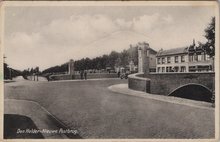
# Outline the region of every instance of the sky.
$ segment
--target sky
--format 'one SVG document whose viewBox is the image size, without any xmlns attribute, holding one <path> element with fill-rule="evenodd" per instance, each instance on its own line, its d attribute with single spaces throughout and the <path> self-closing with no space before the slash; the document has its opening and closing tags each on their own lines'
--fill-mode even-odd
<svg viewBox="0 0 220 142">
<path fill-rule="evenodd" d="M 105 54 L 109 54 L 112 50 L 120 52 L 124 49 L 128 49 L 130 44 L 134 45 L 138 42 L 144 41 L 149 43 L 150 47 L 157 51 L 162 48 L 164 49 L 168 49 L 192 45 L 193 38 L 196 41 L 205 42 L 204 30 L 210 22 L 213 15 L 214 17 L 214 11 L 213 7 L 203 6 L 204 7 L 182 6 L 110 6 L 30 6 L 11 7 L 9 6 L 5 8 L 4 31 L 4 53 L 6 57 L 6 61 L 11 68 L 22 70 L 33 67 L 39 66 L 40 70 L 43 70 L 49 67 L 63 64 L 71 59 L 76 60 L 87 57 L 92 58 Z"/>
</svg>

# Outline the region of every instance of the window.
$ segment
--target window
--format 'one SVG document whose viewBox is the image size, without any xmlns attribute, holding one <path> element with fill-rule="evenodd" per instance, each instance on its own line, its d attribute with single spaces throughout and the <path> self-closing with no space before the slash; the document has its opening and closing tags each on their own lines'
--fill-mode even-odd
<svg viewBox="0 0 220 142">
<path fill-rule="evenodd" d="M 157 70 L 157 72 L 161 72 L 160 69 L 160 67 L 158 67 Z"/>
<path fill-rule="evenodd" d="M 167 63 L 168 63 L 172 62 L 170 61 L 170 57 L 167 57 Z"/>
<path fill-rule="evenodd" d="M 181 57 L 181 62 L 185 62 L 185 56 L 183 54 Z"/>
<path fill-rule="evenodd" d="M 189 62 L 193 62 L 193 56 L 191 55 L 189 55 Z"/>
<path fill-rule="evenodd" d="M 160 58 L 157 58 L 157 64 L 160 64 Z"/>
<path fill-rule="evenodd" d="M 166 72 L 169 72 L 169 67 L 166 67 Z"/>
<path fill-rule="evenodd" d="M 195 54 L 194 56 L 194 60 L 197 61 L 198 61 L 198 55 Z"/>
<path fill-rule="evenodd" d="M 162 58 L 162 64 L 165 64 L 165 58 Z"/>
<path fill-rule="evenodd" d="M 166 72 L 172 72 L 172 68 L 173 67 L 170 66 L 166 67 Z"/>
<path fill-rule="evenodd" d="M 196 66 L 189 66 L 189 72 L 195 72 L 196 70 Z"/>
<path fill-rule="evenodd" d="M 169 72 L 173 72 L 172 67 L 169 67 Z"/>
<path fill-rule="evenodd" d="M 175 63 L 178 63 L 178 56 L 175 56 Z"/>
<path fill-rule="evenodd" d="M 202 55 L 198 55 L 198 61 L 201 61 L 202 59 Z"/>
<path fill-rule="evenodd" d="M 162 72 L 165 72 L 165 67 L 162 67 Z"/>
<path fill-rule="evenodd" d="M 186 72 L 186 67 L 185 66 L 181 66 L 180 72 Z"/>
<path fill-rule="evenodd" d="M 205 56 L 205 60 L 208 60 L 206 61 L 210 60 L 210 56 L 206 54 Z"/>
<path fill-rule="evenodd" d="M 179 67 L 177 66 L 174 67 L 174 72 L 179 72 Z"/>
</svg>

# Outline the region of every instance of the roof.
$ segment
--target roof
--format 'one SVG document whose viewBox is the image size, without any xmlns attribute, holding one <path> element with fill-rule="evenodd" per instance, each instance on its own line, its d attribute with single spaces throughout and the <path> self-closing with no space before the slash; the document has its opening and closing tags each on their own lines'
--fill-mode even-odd
<svg viewBox="0 0 220 142">
<path fill-rule="evenodd" d="M 177 54 L 181 54 L 188 53 L 188 47 L 179 47 L 181 48 L 177 48 L 166 50 L 162 50 L 157 53 L 157 56 L 174 55 Z"/>
<path fill-rule="evenodd" d="M 154 54 L 158 54 L 156 53 L 158 52 L 153 49 L 149 47 L 149 48 L 153 53 Z"/>
</svg>

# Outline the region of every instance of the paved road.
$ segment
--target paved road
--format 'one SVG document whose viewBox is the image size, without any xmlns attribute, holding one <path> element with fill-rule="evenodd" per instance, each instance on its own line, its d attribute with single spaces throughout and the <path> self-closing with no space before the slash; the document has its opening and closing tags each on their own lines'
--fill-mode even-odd
<svg viewBox="0 0 220 142">
<path fill-rule="evenodd" d="M 76 81 L 70 82 L 38 82 L 24 81 L 13 83 L 9 83 L 5 84 L 5 98 L 22 99 L 36 101 L 44 107 L 56 117 L 71 128 L 78 130 L 83 138 L 214 138 L 214 110 L 210 110 L 182 105 L 139 97 L 126 95 L 112 92 L 107 89 L 108 86 L 126 82 L 126 80 L 113 79 L 113 80 Z"/>
</svg>

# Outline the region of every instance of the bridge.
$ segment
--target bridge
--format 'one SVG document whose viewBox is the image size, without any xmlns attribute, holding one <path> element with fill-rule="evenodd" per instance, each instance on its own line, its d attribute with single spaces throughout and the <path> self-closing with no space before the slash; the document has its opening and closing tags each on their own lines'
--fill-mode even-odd
<svg viewBox="0 0 220 142">
<path fill-rule="evenodd" d="M 191 73 L 161 73 L 139 74 L 134 74 L 129 76 L 129 81 L 128 85 L 130 89 L 142 91 L 153 94 L 166 95 L 179 97 L 196 100 L 210 102 L 213 94 L 213 92 L 215 89 L 215 73 L 213 72 L 199 72 L 195 73 L 189 72 Z"/>
<path fill-rule="evenodd" d="M 148 43 L 147 46 L 140 46 L 138 51 L 138 72 L 140 73 L 129 75 L 128 80 L 128 87 L 131 89 L 135 90 L 142 91 L 153 94 L 173 96 L 179 97 L 196 100 L 210 102 L 212 101 L 212 97 L 215 92 L 214 93 L 215 87 L 215 73 L 213 72 L 173 72 L 159 73 L 155 73 L 149 72 L 150 70 L 150 66 L 153 61 L 153 63 L 157 62 L 153 60 L 149 60 L 156 57 L 155 53 L 150 55 L 150 48 Z"/>
</svg>

